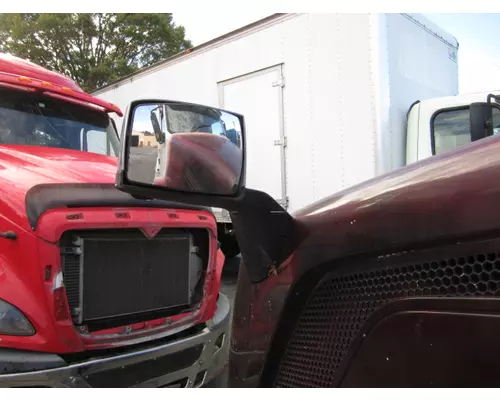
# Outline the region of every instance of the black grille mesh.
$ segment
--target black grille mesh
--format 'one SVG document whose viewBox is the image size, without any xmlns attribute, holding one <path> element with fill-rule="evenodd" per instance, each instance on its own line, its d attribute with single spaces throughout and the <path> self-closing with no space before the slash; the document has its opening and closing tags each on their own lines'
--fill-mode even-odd
<svg viewBox="0 0 500 400">
<path fill-rule="evenodd" d="M 147 239 L 139 233 L 110 238 L 103 235 L 83 238 L 83 320 L 86 321 L 113 317 L 189 305 L 189 268 L 191 245 L 190 236 L 186 233 L 169 233 L 160 233 L 153 239 Z"/>
<path fill-rule="evenodd" d="M 278 387 L 331 387 L 340 364 L 347 353 L 350 345 L 362 325 L 369 315 L 382 305 L 396 299 L 412 297 L 437 296 L 449 297 L 472 296 L 500 296 L 500 252 L 467 257 L 461 257 L 431 262 L 394 267 L 379 268 L 341 276 L 333 276 L 325 280 L 313 291 L 298 319 L 280 363 L 274 385 Z"/>
<path fill-rule="evenodd" d="M 68 303 L 74 323 L 78 325 L 85 324 L 90 331 L 134 323 L 146 317 L 151 319 L 180 312 L 188 307 L 190 302 L 199 301 L 203 293 L 203 267 L 206 263 L 208 247 L 208 236 L 205 230 L 163 229 L 152 239 L 147 239 L 140 230 L 135 229 L 105 229 L 65 232 L 61 238 L 60 244 L 61 264 Z"/>
<path fill-rule="evenodd" d="M 73 315 L 79 307 L 80 299 L 80 288 L 79 284 L 80 280 L 80 257 L 79 248 L 75 248 L 68 246 L 61 247 L 61 263 L 63 270 L 66 293 L 69 307 Z"/>
</svg>

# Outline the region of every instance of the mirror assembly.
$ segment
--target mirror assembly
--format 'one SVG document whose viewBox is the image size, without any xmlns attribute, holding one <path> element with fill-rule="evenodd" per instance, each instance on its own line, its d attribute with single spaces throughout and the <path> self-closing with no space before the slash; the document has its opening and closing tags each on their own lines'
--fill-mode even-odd
<svg viewBox="0 0 500 400">
<path fill-rule="evenodd" d="M 264 192 L 245 188 L 246 141 L 244 119 L 242 115 L 211 107 L 183 102 L 152 99 L 131 102 L 127 109 L 122 127 L 122 139 L 116 183 L 118 189 L 139 198 L 168 200 L 181 203 L 222 208 L 229 211 L 233 226 L 247 272 L 252 282 L 259 282 L 265 279 L 292 254 L 299 241 L 299 231 L 297 223 L 273 198 Z M 154 132 L 161 127 L 165 126 L 164 140 L 153 149 L 135 148 L 131 132 L 148 130 L 151 126 Z M 151 111 L 158 108 L 162 110 L 165 123 L 151 117 Z"/>
<path fill-rule="evenodd" d="M 492 94 L 488 94 L 486 102 L 478 102 L 470 104 L 470 118 L 471 140 L 473 142 L 493 135 L 493 115 L 492 113 L 493 107 L 500 110 L 500 96 L 496 96 Z"/>
</svg>

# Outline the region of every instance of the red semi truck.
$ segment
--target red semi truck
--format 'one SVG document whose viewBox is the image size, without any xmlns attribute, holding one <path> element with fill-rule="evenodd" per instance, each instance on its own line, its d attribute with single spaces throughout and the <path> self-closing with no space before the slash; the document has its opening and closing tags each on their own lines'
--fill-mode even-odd
<svg viewBox="0 0 500 400">
<path fill-rule="evenodd" d="M 71 79 L 10 55 L 0 53 L 0 386 L 73 387 L 186 387 L 201 386 L 219 376 L 225 365 L 230 306 L 227 297 L 218 292 L 224 257 L 218 247 L 216 221 L 209 209 L 171 202 L 137 198 L 117 190 L 114 185 L 117 168 L 119 137 L 109 113 L 122 114 L 119 108 L 85 93 Z"/>
</svg>

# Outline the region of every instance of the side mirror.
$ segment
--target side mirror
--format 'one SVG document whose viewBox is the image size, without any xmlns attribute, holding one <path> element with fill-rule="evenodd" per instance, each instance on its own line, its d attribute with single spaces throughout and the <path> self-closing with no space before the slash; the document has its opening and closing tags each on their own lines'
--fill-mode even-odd
<svg viewBox="0 0 500 400">
<path fill-rule="evenodd" d="M 478 102 L 476 103 L 471 103 L 469 108 L 470 112 L 470 116 L 471 142 L 477 141 L 493 134 L 492 117 L 492 104 L 488 102 Z"/>
<path fill-rule="evenodd" d="M 494 134 L 493 119 L 493 107 L 500 111 L 500 96 L 492 94 L 488 94 L 486 102 L 471 103 L 469 107 L 470 114 L 471 143 Z"/>
<path fill-rule="evenodd" d="M 123 127 L 124 130 L 117 183 L 118 188 L 136 195 L 146 197 L 165 198 L 165 192 L 169 192 L 169 200 L 192 203 L 207 202 L 206 198 L 211 197 L 211 202 L 216 207 L 217 200 L 234 199 L 242 196 L 245 182 L 244 154 L 244 125 L 243 116 L 223 110 L 201 105 L 180 102 L 151 100 L 133 102 L 129 107 Z M 156 114 L 157 109 L 162 111 L 164 131 L 164 141 L 157 141 L 156 146 L 145 148 L 133 147 L 132 131 L 147 131 L 157 133 L 161 126 Z M 225 136 L 224 125 L 232 130 L 233 135 L 231 139 Z"/>
</svg>

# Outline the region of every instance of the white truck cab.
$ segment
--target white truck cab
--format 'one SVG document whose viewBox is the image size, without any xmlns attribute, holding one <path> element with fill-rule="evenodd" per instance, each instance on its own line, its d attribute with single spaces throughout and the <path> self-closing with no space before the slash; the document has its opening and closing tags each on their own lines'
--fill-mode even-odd
<svg viewBox="0 0 500 400">
<path fill-rule="evenodd" d="M 500 96 L 500 90 L 495 91 L 466 94 L 436 98 L 415 102 L 408 111 L 407 124 L 406 165 L 429 157 L 447 152 L 487 136 L 500 133 L 500 109 L 495 101 L 488 103 L 488 96 Z M 481 118 L 477 113 L 477 108 L 485 110 L 490 109 L 492 115 L 482 120 L 478 124 L 487 123 L 486 119 L 491 119 L 491 130 L 474 134 L 474 128 L 471 124 L 471 118 Z"/>
</svg>

